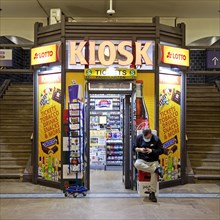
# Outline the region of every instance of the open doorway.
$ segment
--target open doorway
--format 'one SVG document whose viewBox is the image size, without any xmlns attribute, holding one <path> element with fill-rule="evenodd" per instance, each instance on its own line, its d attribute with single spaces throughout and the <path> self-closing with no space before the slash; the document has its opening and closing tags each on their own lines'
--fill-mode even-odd
<svg viewBox="0 0 220 220">
<path fill-rule="evenodd" d="M 88 160 L 86 172 L 87 186 L 92 192 L 123 192 L 133 188 L 133 161 L 132 148 L 134 129 L 133 125 L 134 111 L 132 103 L 134 102 L 134 98 L 132 86 L 132 82 L 110 84 L 105 82 L 93 83 L 89 82 L 88 85 L 87 111 L 86 112 L 88 120 L 87 127 L 87 142 L 88 148 L 86 153 Z"/>
</svg>

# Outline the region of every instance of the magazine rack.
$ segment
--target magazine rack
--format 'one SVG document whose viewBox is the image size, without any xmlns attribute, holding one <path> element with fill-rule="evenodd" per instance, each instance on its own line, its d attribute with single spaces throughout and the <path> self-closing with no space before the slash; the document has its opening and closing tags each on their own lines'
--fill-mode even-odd
<svg viewBox="0 0 220 220">
<path fill-rule="evenodd" d="M 71 102 L 68 106 L 68 154 L 69 158 L 68 171 L 69 174 L 75 173 L 75 185 L 70 186 L 66 188 L 65 196 L 73 195 L 71 196 L 76 197 L 77 197 L 77 195 L 81 194 L 86 197 L 87 188 L 78 184 L 78 178 L 80 173 L 82 174 L 83 170 L 84 158 L 83 151 L 84 153 L 84 143 L 83 139 L 84 131 L 83 127 L 84 125 L 83 121 L 84 117 L 83 112 L 83 104 L 80 102 Z"/>
</svg>

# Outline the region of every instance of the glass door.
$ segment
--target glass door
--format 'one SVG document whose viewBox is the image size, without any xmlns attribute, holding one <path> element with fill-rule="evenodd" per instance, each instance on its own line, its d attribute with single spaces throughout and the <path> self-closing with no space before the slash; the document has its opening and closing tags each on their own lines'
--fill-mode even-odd
<svg viewBox="0 0 220 220">
<path fill-rule="evenodd" d="M 133 136 L 135 132 L 133 132 L 134 128 L 133 123 L 134 115 L 133 110 L 135 105 L 131 104 L 134 100 L 133 95 L 133 82 L 126 82 L 125 85 L 130 85 L 125 88 L 123 86 L 123 82 L 115 83 L 115 88 L 109 87 L 109 83 L 103 82 L 88 82 L 86 89 L 86 101 L 87 103 L 85 109 L 86 120 L 85 139 L 85 181 L 87 189 L 93 188 L 94 176 L 98 173 L 110 173 L 121 170 L 122 179 L 124 183 L 124 189 L 133 189 L 133 156 L 132 145 L 134 137 Z M 98 152 L 94 153 L 97 146 L 98 146 L 105 142 L 106 146 L 106 156 L 105 165 L 100 159 L 99 153 L 101 152 L 98 147 Z M 106 131 L 106 133 L 102 139 L 99 133 Z M 120 86 L 125 89 L 122 91 L 117 91 Z M 95 188 L 99 184 L 95 181 Z M 97 167 L 97 165 L 104 165 L 103 167 Z M 102 170 L 102 172 L 96 172 L 96 170 Z M 120 103 L 124 103 L 122 107 Z"/>
<path fill-rule="evenodd" d="M 123 149 L 124 149 L 123 169 L 123 180 L 125 185 L 125 189 L 133 189 L 134 187 L 134 175 L 135 175 L 133 163 L 133 146 L 135 135 L 134 137 L 135 131 L 134 133 L 135 128 L 134 123 L 134 104 L 133 106 L 134 100 L 133 95 L 126 95 L 124 96 L 123 105 L 124 109 L 123 122 L 123 128 L 124 126 L 123 133 L 123 141 L 124 145 Z"/>
</svg>

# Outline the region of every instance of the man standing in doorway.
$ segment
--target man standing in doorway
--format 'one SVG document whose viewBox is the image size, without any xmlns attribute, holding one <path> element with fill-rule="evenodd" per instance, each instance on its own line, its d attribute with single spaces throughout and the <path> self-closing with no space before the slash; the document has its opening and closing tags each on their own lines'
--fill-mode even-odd
<svg viewBox="0 0 220 220">
<path fill-rule="evenodd" d="M 163 154 L 163 152 L 164 152 L 162 143 L 159 138 L 159 137 L 153 134 L 152 133 L 151 129 L 147 128 L 143 129 L 142 134 L 137 135 L 136 144 L 134 147 L 134 151 L 138 153 L 138 158 L 136 161 L 134 165 L 137 170 L 142 170 L 140 171 L 148 172 L 151 174 L 151 178 L 150 182 L 151 188 L 149 196 L 149 199 L 153 202 L 157 202 L 157 199 L 155 195 L 156 190 L 157 186 L 158 174 L 162 179 L 163 177 L 163 171 L 159 164 L 159 155 Z"/>
</svg>

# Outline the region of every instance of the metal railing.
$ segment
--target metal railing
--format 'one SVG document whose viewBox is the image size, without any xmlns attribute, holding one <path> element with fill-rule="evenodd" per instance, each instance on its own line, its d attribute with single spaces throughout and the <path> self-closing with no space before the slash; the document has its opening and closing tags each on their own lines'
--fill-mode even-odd
<svg viewBox="0 0 220 220">
<path fill-rule="evenodd" d="M 0 97 L 1 99 L 3 95 L 7 89 L 11 82 L 11 80 L 9 79 L 8 79 L 4 80 L 4 81 L 0 88 Z"/>
</svg>

